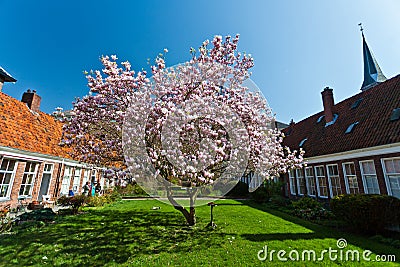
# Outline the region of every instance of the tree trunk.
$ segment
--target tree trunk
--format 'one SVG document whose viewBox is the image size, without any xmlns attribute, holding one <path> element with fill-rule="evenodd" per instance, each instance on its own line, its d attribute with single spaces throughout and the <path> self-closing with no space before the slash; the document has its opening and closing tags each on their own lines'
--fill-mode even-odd
<svg viewBox="0 0 400 267">
<path fill-rule="evenodd" d="M 195 201 L 198 193 L 198 189 L 196 188 L 192 189 L 194 188 L 189 189 L 188 187 L 188 191 L 190 199 L 190 204 L 189 211 L 184 207 L 178 203 L 176 201 L 173 197 L 171 190 L 171 189 L 168 184 L 167 186 L 166 184 L 167 197 L 169 201 L 173 206 L 176 210 L 180 211 L 184 216 L 188 225 L 193 227 L 196 223 L 195 210 Z"/>
</svg>

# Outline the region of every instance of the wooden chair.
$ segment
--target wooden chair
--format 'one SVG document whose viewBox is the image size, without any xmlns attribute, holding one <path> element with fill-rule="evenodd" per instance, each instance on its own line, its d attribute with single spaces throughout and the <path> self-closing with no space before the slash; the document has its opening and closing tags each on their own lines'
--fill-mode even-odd
<svg viewBox="0 0 400 267">
<path fill-rule="evenodd" d="M 42 203 L 44 207 L 52 207 L 50 208 L 54 207 L 55 203 L 56 202 L 51 200 L 51 196 L 49 195 L 42 195 Z"/>
</svg>

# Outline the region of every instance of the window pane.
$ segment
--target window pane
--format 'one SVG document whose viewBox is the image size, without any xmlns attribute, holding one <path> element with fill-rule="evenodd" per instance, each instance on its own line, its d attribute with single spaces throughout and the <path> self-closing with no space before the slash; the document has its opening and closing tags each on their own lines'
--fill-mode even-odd
<svg viewBox="0 0 400 267">
<path fill-rule="evenodd" d="M 393 162 L 394 167 L 394 171 L 397 173 L 400 173 L 400 159 L 394 159 Z"/>
<path fill-rule="evenodd" d="M 386 160 L 384 161 L 385 165 L 385 168 L 387 173 L 393 173 L 395 172 L 394 165 L 392 160 Z"/>
<path fill-rule="evenodd" d="M 4 178 L 3 184 L 10 184 L 12 175 L 11 173 L 7 173 L 6 175 L 5 173 L 5 180 Z"/>
<path fill-rule="evenodd" d="M 362 162 L 362 164 L 361 162 L 363 170 L 364 174 L 374 174 L 374 175 L 376 174 L 375 169 L 373 162 L 374 161 L 370 161 L 366 162 Z"/>
<path fill-rule="evenodd" d="M 45 164 L 44 168 L 44 172 L 51 172 L 52 166 L 52 164 Z"/>
<path fill-rule="evenodd" d="M 0 197 L 5 197 L 7 196 L 8 186 L 9 185 L 2 185 L 4 186 L 0 186 Z"/>
<path fill-rule="evenodd" d="M 7 168 L 8 160 L 3 159 L 0 169 L 1 170 L 6 170 Z"/>
<path fill-rule="evenodd" d="M 4 173 L 0 173 L 0 185 L 4 183 L 3 181 L 4 177 Z"/>
<path fill-rule="evenodd" d="M 9 171 L 13 171 L 14 169 L 14 168 L 16 161 L 14 160 L 9 160 L 9 164 L 7 170 Z"/>
</svg>

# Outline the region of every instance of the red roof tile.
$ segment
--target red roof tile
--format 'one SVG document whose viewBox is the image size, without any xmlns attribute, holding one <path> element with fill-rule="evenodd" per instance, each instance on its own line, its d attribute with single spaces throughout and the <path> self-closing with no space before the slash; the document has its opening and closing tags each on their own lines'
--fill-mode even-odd
<svg viewBox="0 0 400 267">
<path fill-rule="evenodd" d="M 51 116 L 45 113 L 41 112 L 36 113 L 31 111 L 26 104 L 15 99 L 1 92 L 0 93 L 0 146 L 5 146 L 33 152 L 62 157 L 67 158 L 71 158 L 68 154 L 66 148 L 59 146 L 62 134 L 62 123 L 56 120 Z"/>
<path fill-rule="evenodd" d="M 284 129 L 283 132 L 287 135 L 284 139 L 284 144 L 292 149 L 299 149 L 299 144 L 303 139 L 307 139 L 303 146 L 305 152 L 305 157 L 310 157 L 347 151 L 399 142 L 400 142 L 400 120 L 394 121 L 390 121 L 390 117 L 393 109 L 400 108 L 400 75 L 397 76 L 370 89 L 359 93 L 334 105 L 332 109 L 334 113 L 339 115 L 336 121 L 333 125 L 326 127 L 324 118 L 319 124 L 317 121 L 320 116 L 324 115 L 324 111 L 315 114 L 295 124 Z M 356 122 L 360 122 L 354 128 L 352 132 L 347 134 L 345 132 L 349 125 Z M 351 109 L 352 104 L 362 97 L 362 100 L 357 108 Z"/>
</svg>

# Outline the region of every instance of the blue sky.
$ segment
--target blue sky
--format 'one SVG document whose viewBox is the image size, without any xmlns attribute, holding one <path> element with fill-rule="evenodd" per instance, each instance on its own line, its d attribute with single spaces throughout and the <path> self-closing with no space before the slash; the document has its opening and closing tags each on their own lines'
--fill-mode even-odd
<svg viewBox="0 0 400 267">
<path fill-rule="evenodd" d="M 386 76 L 393 77 L 400 73 L 400 15 L 400 1 L 392 0 L 370 1 L 365 0 L 353 1 L 340 0 L 334 1 L 288 1 L 261 0 L 257 1 L 212 0 L 196 1 L 90 1 L 30 1 L 0 0 L 2 33 L 0 40 L 0 65 L 18 80 L 15 84 L 5 84 L 2 91 L 18 99 L 27 88 L 36 89 L 42 99 L 41 110 L 50 113 L 58 106 L 69 109 L 75 97 L 86 95 L 88 91 L 83 71 L 102 68 L 98 60 L 101 55 L 117 54 L 121 60 L 129 60 L 136 71 L 147 66 L 147 58 L 154 59 L 164 48 L 168 48 L 167 65 L 171 66 L 189 59 L 189 47 L 197 47 L 206 39 L 212 39 L 213 35 L 241 34 L 239 50 L 251 53 L 255 59 L 252 79 L 261 89 L 279 121 L 288 122 L 293 118 L 296 122 L 322 110 L 321 92 L 326 85 L 333 88 L 336 103 L 358 92 L 363 80 L 361 36 L 357 24 L 363 22 L 367 41 Z"/>
</svg>

